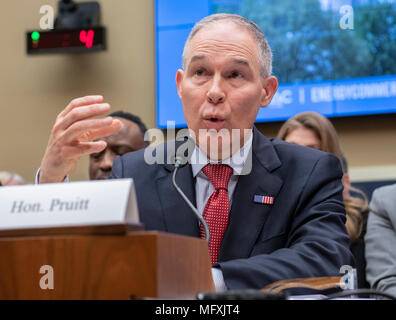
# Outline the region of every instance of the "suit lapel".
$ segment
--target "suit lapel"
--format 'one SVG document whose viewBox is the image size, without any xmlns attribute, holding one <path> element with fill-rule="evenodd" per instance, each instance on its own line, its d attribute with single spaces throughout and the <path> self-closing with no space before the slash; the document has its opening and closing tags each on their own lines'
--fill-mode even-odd
<svg viewBox="0 0 396 320">
<path fill-rule="evenodd" d="M 271 205 L 258 204 L 253 201 L 255 195 L 262 195 L 274 197 L 275 201 L 283 182 L 273 171 L 282 165 L 269 139 L 263 136 L 255 127 L 250 157 L 252 162 L 252 169 L 250 174 L 240 176 L 234 192 L 228 227 L 225 234 L 219 257 L 219 261 L 229 260 L 233 258 L 239 258 L 248 257 L 271 211 Z M 157 176 L 156 183 L 167 232 L 198 237 L 200 236 L 199 223 L 190 208 L 184 201 L 172 184 L 173 165 L 165 164 Z M 176 181 L 179 186 L 196 207 L 195 191 L 191 165 L 186 165 L 178 170 Z"/>
<path fill-rule="evenodd" d="M 229 224 L 225 234 L 219 257 L 219 261 L 229 260 L 235 258 L 246 258 L 248 257 L 271 211 L 271 205 L 260 204 L 253 201 L 255 195 L 272 196 L 276 202 L 276 197 L 279 192 L 283 182 L 273 171 L 281 165 L 281 163 L 269 139 L 265 137 L 254 127 L 253 143 L 251 150 L 252 169 L 250 174 L 239 176 L 237 184 L 234 192 L 230 214 Z"/>
<path fill-rule="evenodd" d="M 167 232 L 192 236 L 200 236 L 198 220 L 191 209 L 182 198 L 173 185 L 172 178 L 174 167 L 173 165 L 165 165 L 157 178 L 156 182 L 161 203 L 161 208 L 163 212 Z M 181 189 L 195 206 L 195 191 L 191 167 L 191 165 L 187 165 L 177 170 L 176 182 Z"/>
</svg>

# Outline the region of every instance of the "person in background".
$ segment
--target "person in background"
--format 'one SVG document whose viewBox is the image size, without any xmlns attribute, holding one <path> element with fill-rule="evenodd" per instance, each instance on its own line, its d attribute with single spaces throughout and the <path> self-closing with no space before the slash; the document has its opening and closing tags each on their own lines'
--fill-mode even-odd
<svg viewBox="0 0 396 320">
<path fill-rule="evenodd" d="M 342 155 L 342 165 L 344 172 L 342 181 L 344 186 L 343 195 L 347 218 L 346 226 L 351 238 L 351 243 L 350 247 L 355 259 L 358 276 L 358 288 L 371 288 L 366 278 L 366 274 L 365 243 L 364 238 L 367 228 L 367 221 L 369 212 L 368 199 L 365 193 L 361 190 L 352 186 L 351 183 L 348 171 L 348 164 L 344 155 Z"/>
<path fill-rule="evenodd" d="M 144 136 L 147 130 L 146 126 L 139 117 L 130 113 L 122 111 L 116 111 L 108 115 L 110 116 L 119 119 L 122 124 L 121 129 L 116 133 L 110 136 L 99 139 L 106 142 L 106 148 L 103 150 L 97 153 L 90 154 L 89 169 L 89 176 L 90 180 L 101 180 L 106 179 L 110 176 L 114 159 L 118 155 L 122 155 L 132 151 L 136 151 L 147 146 L 149 144 L 144 140 Z"/>
<path fill-rule="evenodd" d="M 351 186 L 350 178 L 348 172 L 348 165 L 346 159 L 341 150 L 338 135 L 333 125 L 327 118 L 316 112 L 309 111 L 297 114 L 285 122 L 280 129 L 277 137 L 284 141 L 301 145 L 334 154 L 340 160 L 343 171 L 343 175 L 342 182 L 344 187 L 343 192 L 343 198 L 347 217 L 346 226 L 350 239 L 350 247 L 355 259 L 359 288 L 368 288 L 369 286 L 366 280 L 365 274 L 364 239 L 368 210 L 368 202 L 367 197 L 364 192 Z"/>
<path fill-rule="evenodd" d="M 367 229 L 365 237 L 366 249 L 365 254 L 367 262 L 366 274 L 368 282 L 372 288 L 378 290 L 396 297 L 396 252 L 395 248 L 396 244 L 396 184 L 381 187 L 374 190 L 370 203 L 370 210 L 368 218 Z"/>
<path fill-rule="evenodd" d="M 14 186 L 23 185 L 25 184 L 25 180 L 18 174 L 13 172 L 1 171 L 0 172 L 0 185 L 5 186 Z"/>
</svg>

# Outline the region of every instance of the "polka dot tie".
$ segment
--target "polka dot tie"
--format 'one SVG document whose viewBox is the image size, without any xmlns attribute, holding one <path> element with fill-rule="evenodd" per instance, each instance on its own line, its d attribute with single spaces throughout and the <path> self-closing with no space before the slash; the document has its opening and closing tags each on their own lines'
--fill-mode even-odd
<svg viewBox="0 0 396 320">
<path fill-rule="evenodd" d="M 214 187 L 216 189 L 209 198 L 204 210 L 203 216 L 208 226 L 210 233 L 209 251 L 211 259 L 211 263 L 214 264 L 217 262 L 218 256 L 225 231 L 227 227 L 229 218 L 229 209 L 228 186 L 230 178 L 233 172 L 232 168 L 226 165 L 216 164 L 208 164 L 202 169 L 203 173 L 207 176 Z M 201 237 L 205 239 L 205 230 L 201 224 Z"/>
</svg>

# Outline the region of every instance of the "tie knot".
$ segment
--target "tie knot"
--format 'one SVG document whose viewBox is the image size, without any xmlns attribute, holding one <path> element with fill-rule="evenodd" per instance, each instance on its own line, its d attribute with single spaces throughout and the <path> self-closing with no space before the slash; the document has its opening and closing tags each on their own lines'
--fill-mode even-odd
<svg viewBox="0 0 396 320">
<path fill-rule="evenodd" d="M 228 189 L 228 184 L 230 179 L 233 172 L 233 170 L 230 166 L 226 165 L 218 164 L 207 164 L 202 170 L 204 174 L 208 177 L 210 181 L 213 185 L 216 190 L 219 189 Z"/>
</svg>

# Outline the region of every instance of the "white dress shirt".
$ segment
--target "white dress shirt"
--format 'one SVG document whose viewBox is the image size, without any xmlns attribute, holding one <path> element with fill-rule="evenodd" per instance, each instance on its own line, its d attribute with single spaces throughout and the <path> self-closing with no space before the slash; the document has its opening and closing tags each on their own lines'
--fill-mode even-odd
<svg viewBox="0 0 396 320">
<path fill-rule="evenodd" d="M 204 152 L 197 146 L 196 147 L 192 154 L 191 159 L 192 172 L 195 179 L 195 183 L 196 203 L 198 211 L 202 217 L 207 202 L 209 198 L 215 190 L 214 187 L 207 176 L 201 170 L 209 163 L 220 163 L 220 162 L 214 162 L 209 160 Z M 221 161 L 221 164 L 229 165 L 233 169 L 233 173 L 230 179 L 228 186 L 229 207 L 231 210 L 232 201 L 232 197 L 239 177 L 243 172 L 252 143 L 253 135 L 252 135 L 240 150 L 235 153 L 229 158 Z M 227 290 L 222 273 L 220 268 L 212 268 L 212 274 L 216 290 L 218 292 Z"/>
</svg>

